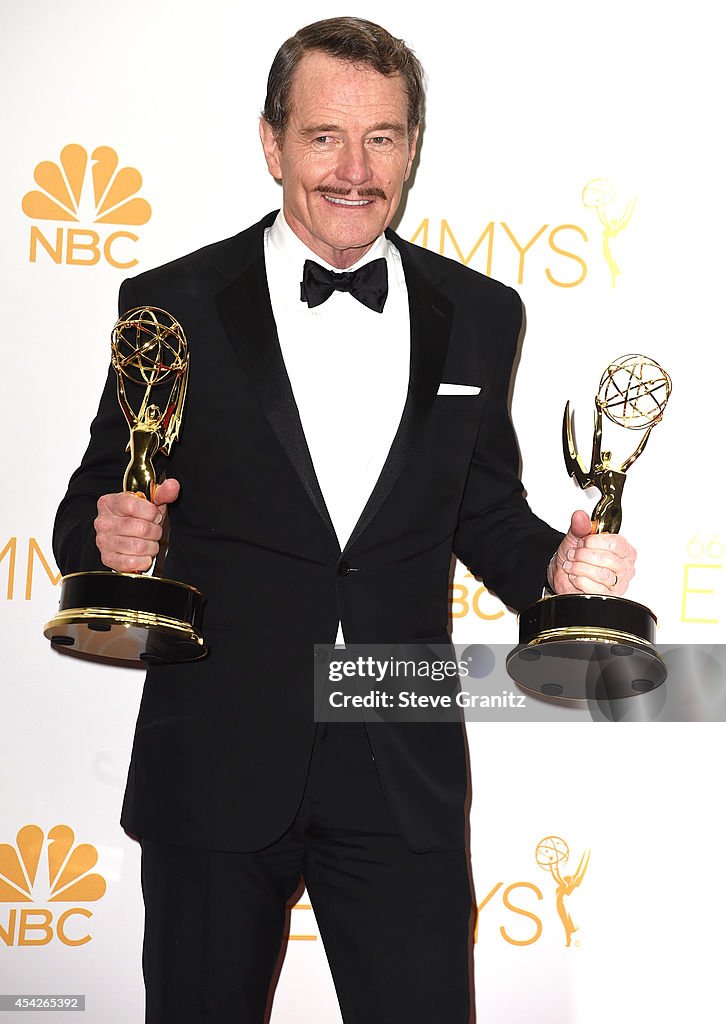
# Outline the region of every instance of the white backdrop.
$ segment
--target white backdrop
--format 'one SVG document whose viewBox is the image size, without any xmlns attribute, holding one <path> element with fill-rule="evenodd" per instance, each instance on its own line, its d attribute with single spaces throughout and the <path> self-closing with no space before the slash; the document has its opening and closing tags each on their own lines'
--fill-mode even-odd
<svg viewBox="0 0 726 1024">
<path fill-rule="evenodd" d="M 600 372 L 618 354 L 642 350 L 662 362 L 675 380 L 671 405 L 627 483 L 624 532 L 639 548 L 639 573 L 631 594 L 658 610 L 661 640 L 714 644 L 724 638 L 723 489 L 716 481 L 722 446 L 723 331 L 717 301 L 723 268 L 722 55 L 714 5 L 541 3 L 521 0 L 489 7 L 453 1 L 435 12 L 404 0 L 396 7 L 373 0 L 360 12 L 283 0 L 263 15 L 233 0 L 128 0 L 122 5 L 89 0 L 2 2 L 3 153 L 0 200 L 3 309 L 1 396 L 3 458 L 0 512 L 0 607 L 2 615 L 3 800 L 0 821 L 0 993 L 86 993 L 88 1010 L 63 1019 L 109 1024 L 142 1020 L 141 921 L 137 847 L 116 824 L 142 682 L 141 674 L 77 662 L 52 653 L 40 632 L 58 600 L 50 542 L 54 510 L 83 451 L 105 372 L 120 280 L 239 230 L 279 204 L 280 190 L 266 174 L 256 135 L 268 66 L 280 42 L 307 21 L 353 12 L 379 21 L 413 45 L 429 74 L 428 112 L 420 159 L 398 231 L 515 286 L 527 304 L 528 328 L 513 406 L 531 504 L 554 525 L 564 526 L 573 507 L 593 507 L 566 478 L 558 441 L 564 402 L 573 400 L 584 439 Z M 720 1020 L 722 881 L 722 725 L 718 722 L 663 725 L 481 724 L 469 726 L 473 776 L 472 848 L 479 917 L 476 968 L 479 1021 L 584 1024 Z M 341 1020 L 311 909 L 292 912 L 292 935 L 272 1017 L 273 1023 Z M 515 642 L 516 621 L 460 567 L 452 596 L 457 641 Z M 537 843 L 551 834 L 570 844 L 569 872 L 590 849 L 588 872 L 565 904 L 579 928 L 569 948 L 557 910 L 554 878 L 534 859 Z M 55 164 L 67 145 L 83 147 L 90 159 L 77 200 L 65 196 L 66 214 L 48 205 L 62 194 Z M 92 188 L 91 162 L 107 166 L 111 150 L 142 178 L 121 171 L 100 215 Z M 602 217 L 582 200 L 587 183 L 607 181 Z M 61 872 L 52 893 L 47 870 L 57 861 Z"/>
</svg>

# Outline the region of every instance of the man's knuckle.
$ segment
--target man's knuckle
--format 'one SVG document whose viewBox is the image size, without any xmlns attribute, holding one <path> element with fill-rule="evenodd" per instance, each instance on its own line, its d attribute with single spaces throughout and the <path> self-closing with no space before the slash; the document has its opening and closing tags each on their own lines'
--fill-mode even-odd
<svg viewBox="0 0 726 1024">
<path fill-rule="evenodd" d="M 134 518 L 133 523 L 133 530 L 136 537 L 141 538 L 145 538 L 148 530 L 148 524 L 146 520 L 139 518 Z"/>
</svg>

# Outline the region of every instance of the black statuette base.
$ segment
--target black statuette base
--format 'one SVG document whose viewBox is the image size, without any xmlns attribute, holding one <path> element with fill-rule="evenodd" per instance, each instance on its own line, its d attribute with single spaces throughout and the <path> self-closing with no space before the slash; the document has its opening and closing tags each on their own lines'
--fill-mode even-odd
<svg viewBox="0 0 726 1024">
<path fill-rule="evenodd" d="M 557 595 L 542 599 L 525 609 L 519 617 L 520 643 L 507 658 L 507 670 L 516 683 L 529 694 L 542 700 L 560 703 L 593 700 L 611 700 L 640 695 L 656 688 L 666 679 L 666 667 L 654 646 L 656 618 L 646 606 L 625 599 L 595 595 Z"/>
<path fill-rule="evenodd" d="M 54 647 L 96 659 L 144 664 L 191 661 L 204 657 L 207 652 L 201 633 L 202 612 L 205 598 L 194 587 L 157 577 L 107 572 L 74 573 L 62 579 L 58 614 L 44 627 L 44 634 Z"/>
</svg>

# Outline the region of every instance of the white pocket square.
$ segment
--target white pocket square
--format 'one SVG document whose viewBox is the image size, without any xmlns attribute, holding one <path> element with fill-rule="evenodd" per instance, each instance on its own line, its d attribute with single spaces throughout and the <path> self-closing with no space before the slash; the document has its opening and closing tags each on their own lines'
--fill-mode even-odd
<svg viewBox="0 0 726 1024">
<path fill-rule="evenodd" d="M 479 395 L 481 391 L 481 387 L 473 385 L 448 383 L 441 382 L 439 386 L 437 395 L 442 396 L 452 396 L 456 395 L 465 396 L 474 396 Z"/>
</svg>

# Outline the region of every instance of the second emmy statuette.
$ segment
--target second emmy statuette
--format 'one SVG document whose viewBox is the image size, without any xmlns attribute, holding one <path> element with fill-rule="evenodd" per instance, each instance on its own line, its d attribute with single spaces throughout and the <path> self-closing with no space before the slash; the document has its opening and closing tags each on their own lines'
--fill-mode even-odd
<svg viewBox="0 0 726 1024">
<path fill-rule="evenodd" d="M 132 573 L 94 571 L 75 573 L 62 578 L 58 613 L 45 625 L 44 634 L 54 645 L 103 659 L 151 663 L 189 661 L 205 656 L 207 650 L 200 632 L 204 597 L 194 586 L 155 576 Z M 153 457 L 158 453 L 167 455 L 180 433 L 189 366 L 187 342 L 181 326 L 170 313 L 155 307 L 146 306 L 130 310 L 116 322 L 112 336 L 112 364 L 117 375 L 117 398 L 130 429 L 130 459 L 123 480 L 123 489 L 153 501 L 156 485 Z"/>
<path fill-rule="evenodd" d="M 654 646 L 656 618 L 651 609 L 630 600 L 604 595 L 548 595 L 522 611 L 519 618 L 519 645 L 508 655 L 507 670 L 520 687 L 541 699 L 558 701 L 621 698 L 649 692 L 664 681 L 667 669 Z M 621 500 L 628 470 L 642 453 L 655 425 L 661 421 L 671 390 L 671 379 L 655 360 L 639 354 L 628 354 L 617 359 L 603 372 L 595 402 L 595 420 L 589 468 L 578 454 L 574 434 L 574 415 L 566 404 L 563 423 L 563 450 L 567 470 L 581 488 L 596 487 L 601 496 L 592 513 L 592 533 L 619 533 L 622 519 Z M 620 427 L 643 432 L 635 449 L 622 461 L 615 460 L 612 447 L 603 448 L 603 416 Z"/>
</svg>

